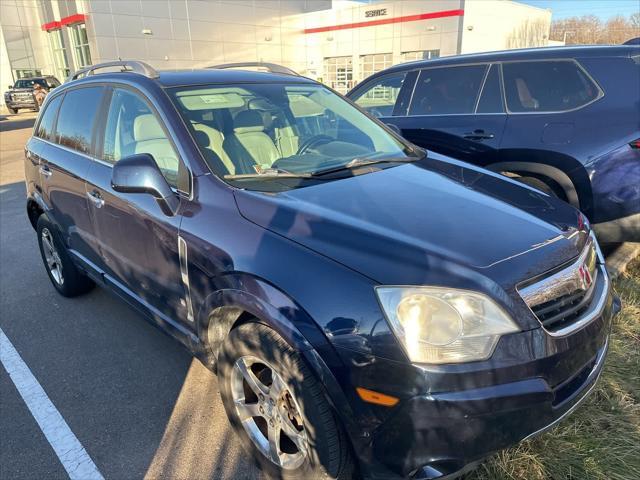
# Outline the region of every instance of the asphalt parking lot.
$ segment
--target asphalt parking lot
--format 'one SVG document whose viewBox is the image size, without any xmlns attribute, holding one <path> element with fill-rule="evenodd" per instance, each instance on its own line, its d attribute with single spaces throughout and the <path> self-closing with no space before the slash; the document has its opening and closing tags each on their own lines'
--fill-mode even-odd
<svg viewBox="0 0 640 480">
<path fill-rule="evenodd" d="M 35 235 L 25 215 L 22 154 L 35 117 L 31 112 L 0 117 L 0 327 L 95 465 L 100 475 L 107 479 L 240 479 L 259 478 L 258 472 L 242 450 L 230 427 L 219 397 L 216 378 L 175 341 L 151 325 L 121 301 L 99 288 L 80 298 L 68 299 L 59 296 L 50 284 L 41 262 Z M 20 480 L 69 478 L 52 446 L 39 427 L 5 368 L 0 368 L 0 479 Z"/>
</svg>

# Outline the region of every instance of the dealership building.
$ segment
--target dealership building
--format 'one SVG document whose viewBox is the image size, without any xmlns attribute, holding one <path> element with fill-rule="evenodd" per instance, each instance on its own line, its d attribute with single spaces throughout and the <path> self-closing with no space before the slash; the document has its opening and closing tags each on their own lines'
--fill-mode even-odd
<svg viewBox="0 0 640 480">
<path fill-rule="evenodd" d="M 397 63 L 463 53 L 547 45 L 551 19 L 551 11 L 507 0 L 409 0 L 383 1 L 296 0 L 0 0 L 0 83 L 5 88 L 19 78 L 43 74 L 52 74 L 63 80 L 70 72 L 87 65 L 121 58 L 142 60 L 159 69 L 176 69 L 200 67 L 232 62 L 259 61 L 282 64 L 344 92 L 369 75 Z"/>
</svg>

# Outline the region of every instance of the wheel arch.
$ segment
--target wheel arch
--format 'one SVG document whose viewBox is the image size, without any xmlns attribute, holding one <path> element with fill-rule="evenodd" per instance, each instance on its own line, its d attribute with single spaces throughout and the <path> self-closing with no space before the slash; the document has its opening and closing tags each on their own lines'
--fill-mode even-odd
<svg viewBox="0 0 640 480">
<path fill-rule="evenodd" d="M 35 231 L 37 228 L 37 224 L 38 218 L 46 211 L 42 206 L 34 197 L 28 198 L 26 207 L 29 220 L 32 227 Z"/>
<path fill-rule="evenodd" d="M 552 180 L 561 188 L 567 199 L 568 203 L 588 214 L 592 213 L 592 194 L 590 180 L 584 166 L 574 158 L 564 154 L 548 151 L 514 150 L 503 151 L 498 162 L 490 163 L 484 167 L 495 172 L 510 172 L 518 174 L 532 174 L 538 177 L 546 177 Z"/>
<path fill-rule="evenodd" d="M 292 299 L 269 283 L 252 277 L 254 283 L 250 292 L 241 288 L 230 288 L 216 291 L 208 296 L 204 304 L 198 311 L 197 320 L 199 327 L 199 334 L 204 350 L 200 356 L 209 368 L 215 369 L 220 348 L 230 331 L 241 324 L 251 321 L 263 324 L 273 329 L 301 354 L 314 374 L 322 384 L 325 397 L 343 426 L 352 444 L 358 436 L 358 427 L 354 421 L 355 415 L 343 389 L 326 362 L 342 365 L 338 355 L 312 318 Z M 240 274 L 239 278 L 248 276 Z"/>
</svg>

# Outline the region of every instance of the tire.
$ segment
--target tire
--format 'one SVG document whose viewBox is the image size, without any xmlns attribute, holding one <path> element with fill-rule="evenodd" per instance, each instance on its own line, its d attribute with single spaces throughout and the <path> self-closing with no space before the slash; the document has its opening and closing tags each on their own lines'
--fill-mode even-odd
<svg viewBox="0 0 640 480">
<path fill-rule="evenodd" d="M 14 115 L 18 113 L 18 109 L 10 108 L 8 108 L 8 110 L 11 114 L 15 114 Z"/>
<path fill-rule="evenodd" d="M 37 235 L 40 252 L 46 270 L 50 280 L 54 287 L 62 296 L 69 297 L 74 297 L 85 293 L 91 290 L 95 286 L 94 282 L 77 268 L 60 238 L 57 231 L 45 215 L 41 215 L 37 222 Z"/>
<path fill-rule="evenodd" d="M 37 105 L 31 109 L 33 110 L 31 111 L 35 112 L 39 112 L 40 108 L 40 107 L 41 106 Z"/>
<path fill-rule="evenodd" d="M 218 375 L 222 400 L 231 424 L 247 451 L 251 453 L 260 468 L 272 478 L 291 480 L 334 479 L 352 479 L 353 469 L 349 444 L 324 395 L 323 388 L 299 354 L 293 349 L 273 330 L 261 324 L 252 322 L 241 325 L 231 331 L 222 346 L 219 357 Z M 275 448 L 269 442 L 273 431 L 280 432 L 279 454 L 273 454 Z M 241 409 L 247 413 L 243 422 L 239 415 L 241 405 L 248 405 L 252 410 Z M 252 438 L 266 440 L 262 448 Z M 250 387 L 247 378 L 251 378 L 255 387 Z M 291 428 L 295 428 L 293 436 L 288 436 Z M 269 427 L 269 419 L 273 419 L 273 428 Z M 256 392 L 262 392 L 262 401 Z M 256 389 L 256 381 L 260 383 L 260 388 Z M 291 441 L 296 436 L 297 442 Z"/>
<path fill-rule="evenodd" d="M 559 197 L 553 188 L 543 181 L 537 178 L 533 177 L 517 177 L 514 179 L 529 186 L 539 190 L 551 196 Z"/>
</svg>

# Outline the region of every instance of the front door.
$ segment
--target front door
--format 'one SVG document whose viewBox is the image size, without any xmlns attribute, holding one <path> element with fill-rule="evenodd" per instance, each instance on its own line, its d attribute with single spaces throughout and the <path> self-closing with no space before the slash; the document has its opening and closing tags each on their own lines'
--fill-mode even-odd
<svg viewBox="0 0 640 480">
<path fill-rule="evenodd" d="M 148 153 L 152 155 L 170 184 L 176 187 L 180 160 L 156 112 L 142 95 L 136 91 L 123 88 L 116 88 L 112 90 L 99 152 L 100 160 L 94 163 L 88 175 L 86 190 L 100 243 L 100 248 L 105 264 L 105 278 L 125 294 L 143 305 L 156 320 L 178 327 L 191 324 L 192 314 L 189 310 L 180 268 L 179 235 L 181 215 L 168 216 L 163 212 L 155 199 L 149 194 L 127 194 L 114 191 L 111 186 L 112 168 L 117 161 L 131 154 Z"/>
</svg>

